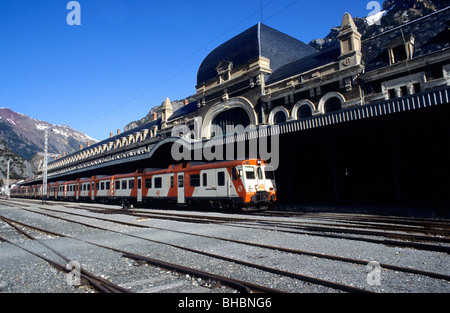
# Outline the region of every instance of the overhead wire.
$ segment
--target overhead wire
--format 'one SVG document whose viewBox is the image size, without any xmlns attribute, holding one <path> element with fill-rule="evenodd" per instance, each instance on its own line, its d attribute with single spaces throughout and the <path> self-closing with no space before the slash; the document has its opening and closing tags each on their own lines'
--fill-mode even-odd
<svg viewBox="0 0 450 313">
<path fill-rule="evenodd" d="M 225 31 L 209 41 L 204 45 L 195 51 L 191 53 L 173 65 L 159 73 L 133 90 L 112 103 L 113 104 L 108 105 L 108 112 L 111 113 L 120 107 L 131 102 L 144 95 L 153 89 L 176 77 L 192 66 L 199 63 L 203 58 L 197 60 L 182 68 L 172 75 L 160 81 L 155 85 L 153 85 L 136 95 L 135 94 L 142 89 L 158 79 L 165 74 L 178 67 L 186 61 L 203 50 L 222 37 L 261 12 L 261 18 L 262 16 L 262 10 L 276 1 L 277 0 L 273 0 L 262 6 L 262 1 L 260 1 L 261 7 Z M 93 121 L 105 115 L 105 107 L 102 108 L 91 114 L 90 114 L 89 118 L 85 118 L 81 121 L 77 123 L 74 123 L 74 126 L 84 125 Z M 266 20 L 271 18 L 280 13 L 300 0 L 296 0 L 269 17 Z M 126 98 L 130 97 L 133 96 L 133 97 L 126 100 Z"/>
</svg>

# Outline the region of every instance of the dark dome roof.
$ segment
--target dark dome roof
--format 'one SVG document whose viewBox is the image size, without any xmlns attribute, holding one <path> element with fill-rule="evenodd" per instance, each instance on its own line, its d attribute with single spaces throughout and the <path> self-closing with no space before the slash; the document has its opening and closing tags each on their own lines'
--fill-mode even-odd
<svg viewBox="0 0 450 313">
<path fill-rule="evenodd" d="M 216 68 L 221 61 L 232 62 L 234 68 L 242 65 L 260 56 L 266 57 L 270 59 L 271 67 L 273 71 L 284 65 L 309 55 L 317 52 L 314 48 L 294 38 L 261 23 L 259 23 L 234 37 L 213 50 L 203 61 L 198 71 L 197 78 L 197 86 L 217 76 Z"/>
<path fill-rule="evenodd" d="M 266 84 L 270 84 L 274 82 L 279 81 L 286 78 L 330 63 L 335 62 L 340 55 L 340 47 L 341 46 L 337 45 L 332 47 L 313 54 L 307 56 L 290 63 L 282 66 L 278 69 L 272 72 L 272 73 L 266 82 Z"/>
</svg>

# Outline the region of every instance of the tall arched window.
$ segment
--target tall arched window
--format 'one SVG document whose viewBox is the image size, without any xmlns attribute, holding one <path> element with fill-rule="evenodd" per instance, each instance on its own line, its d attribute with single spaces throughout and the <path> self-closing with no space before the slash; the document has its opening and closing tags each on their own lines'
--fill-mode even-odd
<svg viewBox="0 0 450 313">
<path fill-rule="evenodd" d="M 232 126 L 233 130 L 236 125 L 242 125 L 244 128 L 250 125 L 250 121 L 249 117 L 247 113 L 244 109 L 239 107 L 236 107 L 222 112 L 215 116 L 212 122 L 213 125 L 220 127 L 222 134 L 228 133 L 227 126 L 229 126 L 228 129 Z M 212 128 L 211 138 L 215 135 L 214 130 L 215 132 L 215 127 Z"/>
<path fill-rule="evenodd" d="M 227 125 L 234 126 L 242 125 L 244 127 L 251 125 L 257 125 L 258 123 L 257 116 L 252 104 L 246 98 L 240 97 L 227 99 L 226 103 L 220 102 L 210 107 L 203 120 L 201 134 L 202 138 L 210 138 L 214 131 L 213 128 L 218 128 L 213 125 L 220 127 L 223 133 L 227 132 Z"/>
</svg>

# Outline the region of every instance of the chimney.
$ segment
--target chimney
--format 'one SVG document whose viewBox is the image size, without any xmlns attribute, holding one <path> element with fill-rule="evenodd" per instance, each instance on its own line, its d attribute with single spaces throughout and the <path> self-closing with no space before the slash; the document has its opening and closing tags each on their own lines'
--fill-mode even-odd
<svg viewBox="0 0 450 313">
<path fill-rule="evenodd" d="M 87 147 L 91 146 L 90 145 L 90 141 L 87 141 Z"/>
<path fill-rule="evenodd" d="M 66 156 L 66 152 L 63 152 L 63 156 Z"/>
<path fill-rule="evenodd" d="M 187 99 L 184 100 L 184 105 L 187 105 L 189 103 Z"/>
<path fill-rule="evenodd" d="M 157 118 L 157 113 L 155 112 L 154 111 L 152 115 L 152 119 L 154 122 Z"/>
<path fill-rule="evenodd" d="M 117 135 L 119 135 L 121 131 L 120 129 L 117 129 Z"/>
<path fill-rule="evenodd" d="M 113 132 L 110 132 L 110 138 L 114 137 L 113 136 Z"/>
<path fill-rule="evenodd" d="M 83 148 L 83 145 L 80 144 L 80 150 L 84 149 Z"/>
</svg>

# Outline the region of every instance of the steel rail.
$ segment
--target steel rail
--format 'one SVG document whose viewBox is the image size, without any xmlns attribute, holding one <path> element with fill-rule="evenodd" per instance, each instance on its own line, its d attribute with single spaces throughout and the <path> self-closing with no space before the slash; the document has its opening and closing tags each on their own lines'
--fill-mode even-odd
<svg viewBox="0 0 450 313">
<path fill-rule="evenodd" d="M 146 256 L 136 255 L 137 254 L 124 253 L 123 257 L 129 258 L 131 259 L 145 261 L 150 264 L 178 272 L 191 275 L 200 278 L 213 280 L 218 282 L 223 285 L 227 286 L 243 293 L 248 293 L 253 290 L 253 291 L 271 293 L 284 293 L 282 291 L 268 287 L 255 284 L 223 276 L 192 268 L 179 265 L 179 264 L 170 263 L 165 261 L 154 259 Z"/>
<path fill-rule="evenodd" d="M 118 221 L 119 224 L 124 224 L 130 226 L 137 226 L 135 225 L 143 226 L 147 228 L 173 232 L 207 238 L 231 242 L 273 250 L 285 252 L 293 254 L 304 255 L 333 260 L 363 265 L 367 265 L 369 261 L 342 257 L 338 256 L 293 249 L 273 246 L 262 244 L 226 238 L 208 235 L 192 233 L 153 226 L 146 226 L 138 224 Z M 382 263 L 380 263 L 380 267 L 387 269 L 426 276 L 433 278 L 450 281 L 450 276 L 444 274 L 406 267 Z M 171 245 L 177 248 L 186 249 L 190 249 L 185 247 L 175 245 L 142 237 L 115 231 L 109 229 L 96 226 L 51 215 L 44 213 L 26 209 L 23 209 L 28 211 L 60 219 L 90 227 L 101 229 L 146 240 L 157 243 Z M 77 213 L 73 213 L 55 210 L 59 212 L 63 212 L 70 215 L 72 214 L 78 216 L 93 218 L 110 222 L 115 222 L 114 220 L 95 217 L 90 216 Z M 56 211 L 51 209 L 47 209 L 51 211 Z"/>
<path fill-rule="evenodd" d="M 327 234 L 319 233 L 317 228 L 314 233 L 296 230 L 277 229 L 275 230 L 287 233 L 325 237 L 367 242 L 392 246 L 405 247 L 438 252 L 450 253 L 450 247 L 441 245 L 436 245 L 416 242 L 395 240 L 391 239 L 378 239 L 363 237 L 355 237 L 336 234 Z M 110 219 L 88 216 L 82 214 L 41 207 L 38 208 L 45 210 L 68 214 L 94 218 L 101 220 L 123 224 L 125 225 L 143 228 L 148 227 L 143 225 L 134 223 L 117 221 Z M 226 223 L 228 224 L 219 223 L 224 225 L 236 227 L 257 229 L 266 230 L 274 230 L 271 228 L 245 224 L 244 223 L 236 224 Z M 127 214 L 130 215 L 144 217 L 151 217 L 146 215 L 139 215 Z M 379 232 L 378 232 L 381 237 L 384 233 Z M 396 237 L 402 237 L 399 233 Z M 325 232 L 323 227 L 321 231 Z M 204 219 L 202 222 L 205 223 Z M 212 221 L 214 223 L 218 222 Z"/>
<path fill-rule="evenodd" d="M 48 231 L 41 228 L 30 225 L 0 216 L 0 217 L 4 222 L 13 227 L 28 238 L 34 240 L 38 240 L 15 225 L 12 223 L 14 223 L 40 231 L 44 231 L 47 233 L 51 233 L 57 236 L 76 240 L 120 253 L 125 257 L 137 260 L 144 260 L 149 263 L 155 265 L 169 269 L 207 279 L 216 281 L 224 285 L 244 293 L 248 293 L 252 290 L 259 292 L 282 293 L 284 292 L 273 288 L 272 288 L 222 276 L 204 271 L 158 260 L 136 254 L 123 250 L 99 244 L 71 236 Z M 98 277 L 94 277 L 92 284 L 99 290 L 103 292 L 130 292 L 130 291 Z M 7 239 L 0 236 L 0 240 L 10 243 L 38 257 L 43 259 L 58 268 L 66 272 L 70 272 L 65 267 L 45 257 L 39 255 L 10 241 Z M 90 282 L 93 275 L 81 268 L 81 274 L 87 275 L 86 279 Z M 58 255 L 64 258 L 61 254 L 41 242 L 39 242 Z M 66 261 L 71 261 L 67 259 Z"/>
<path fill-rule="evenodd" d="M 323 225 L 328 225 L 328 227 L 322 226 L 316 226 L 317 223 L 308 223 L 297 221 L 258 220 L 253 218 L 231 217 L 194 216 L 189 214 L 174 213 L 156 212 L 145 212 L 134 210 L 97 209 L 87 208 L 82 208 L 94 213 L 102 213 L 106 214 L 111 213 L 154 218 L 167 219 L 169 216 L 171 220 L 187 222 L 206 223 L 220 223 L 220 224 L 232 222 L 246 224 L 265 224 L 272 227 L 280 227 L 318 232 L 347 233 L 352 234 L 372 236 L 392 238 L 392 239 L 401 238 L 413 241 L 424 241 L 450 243 L 450 239 L 448 237 L 441 237 L 417 235 L 380 231 L 366 230 L 372 227 L 356 226 L 348 226 L 344 225 L 319 223 Z M 442 247 L 437 250 L 438 251 L 450 253 L 450 248 Z M 448 232 L 441 230 L 435 231 L 448 236 Z M 418 248 L 422 247 L 426 249 L 427 245 L 419 245 L 415 246 Z M 277 229 L 280 231 L 290 232 L 282 229 Z M 78 209 L 73 206 L 68 206 L 68 207 Z M 353 228 L 364 228 L 362 229 L 351 229 Z M 389 244 L 393 244 L 392 240 Z M 391 229 L 394 230 L 401 230 L 399 229 Z M 314 224 L 312 225 L 305 225 L 307 224 Z"/>
<path fill-rule="evenodd" d="M 317 231 L 345 233 L 359 234 L 373 236 L 381 236 L 391 238 L 404 238 L 408 240 L 413 240 L 437 242 L 450 243 L 450 239 L 448 239 L 449 232 L 443 229 L 430 228 L 426 229 L 422 228 L 418 228 L 412 229 L 406 226 L 389 226 L 381 227 L 370 225 L 365 226 L 351 225 L 346 225 L 323 223 L 311 223 L 296 221 L 264 220 L 253 219 L 254 215 L 247 217 L 238 217 L 228 216 L 224 217 L 204 216 L 196 216 L 191 214 L 167 212 L 151 212 L 140 210 L 126 209 L 113 209 L 90 205 L 89 207 L 81 208 L 95 213 L 128 214 L 126 215 L 160 218 L 164 216 L 163 220 L 170 216 L 171 220 L 188 222 L 205 223 L 248 222 L 267 224 L 268 226 L 301 229 L 312 231 Z M 438 233 L 445 236 L 445 238 L 432 236 L 425 236 L 406 234 L 392 233 L 388 233 L 384 231 L 373 231 L 367 230 L 368 228 L 377 229 L 384 229 L 408 232 L 431 232 Z M 71 204 L 63 206 L 70 208 L 78 209 L 81 207 Z M 316 224 L 332 226 L 330 227 L 316 226 Z M 363 228 L 363 230 L 351 229 L 352 228 Z M 312 225 L 304 225 L 306 224 L 314 224 Z"/>
<path fill-rule="evenodd" d="M 199 250 L 193 249 L 178 245 L 129 234 L 120 232 L 97 226 L 91 225 L 81 222 L 71 221 L 71 222 L 94 228 L 108 231 L 136 238 L 170 246 L 191 252 L 222 260 L 255 268 L 268 272 L 280 275 L 323 286 L 347 292 L 362 293 L 372 293 L 372 291 L 360 288 L 337 283 L 296 273 L 286 271 L 262 265 L 215 254 Z M 112 248 L 108 247 L 72 237 L 71 238 L 83 241 L 111 249 Z M 127 254 L 131 254 L 128 252 L 119 250 L 112 247 L 115 251 Z M 60 218 L 54 216 L 48 215 L 54 218 Z M 31 210 L 31 212 L 38 213 Z M 66 237 L 70 236 L 65 235 Z"/>
<path fill-rule="evenodd" d="M 80 267 L 80 272 L 81 278 L 85 279 L 93 286 L 98 290 L 105 293 L 130 293 L 130 291 L 120 286 L 114 284 L 106 280 L 91 273 L 84 268 Z M 1 220 L 16 230 L 21 234 L 30 239 L 39 242 L 43 246 L 51 251 L 58 256 L 63 259 L 68 263 L 73 262 L 71 260 L 43 242 L 17 226 L 13 224 L 17 222 L 7 218 L 3 216 L 0 216 Z M 64 266 L 44 256 L 38 254 L 15 243 L 3 237 L 1 237 L 2 240 L 7 242 L 44 260 L 53 266 L 67 273 L 71 271 Z M 68 237 L 65 235 L 59 234 L 29 225 L 27 227 L 31 228 L 61 237 Z M 21 223 L 19 224 L 26 225 Z"/>
</svg>

